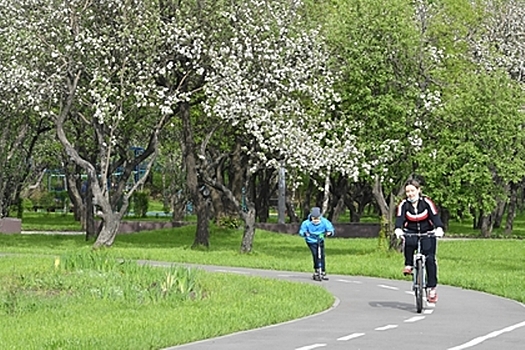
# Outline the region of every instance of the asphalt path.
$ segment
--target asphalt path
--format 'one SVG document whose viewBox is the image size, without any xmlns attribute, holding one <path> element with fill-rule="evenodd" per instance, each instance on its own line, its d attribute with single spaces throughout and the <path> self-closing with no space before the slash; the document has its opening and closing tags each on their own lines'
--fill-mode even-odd
<svg viewBox="0 0 525 350">
<path fill-rule="evenodd" d="M 329 310 L 312 316 L 279 324 L 164 349 L 165 350 L 312 350 L 316 349 L 337 350 L 341 349 L 380 350 L 412 349 L 425 350 L 490 350 L 525 349 L 525 304 L 480 292 L 442 285 L 438 286 L 439 302 L 435 305 L 427 305 L 421 314 L 416 312 L 414 296 L 411 290 L 411 281 L 337 275 L 331 275 L 329 281 L 318 282 L 311 280 L 311 274 L 303 273 L 201 265 L 186 265 L 212 272 L 231 273 L 254 276 L 268 277 L 321 285 L 334 295 L 337 300 Z M 167 266 L 172 263 L 146 261 L 140 262 L 157 266 Z"/>
</svg>

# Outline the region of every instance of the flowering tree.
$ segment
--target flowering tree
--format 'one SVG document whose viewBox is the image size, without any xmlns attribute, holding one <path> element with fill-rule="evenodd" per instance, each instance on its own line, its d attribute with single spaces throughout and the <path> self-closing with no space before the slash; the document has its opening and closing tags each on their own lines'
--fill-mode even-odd
<svg viewBox="0 0 525 350">
<path fill-rule="evenodd" d="M 480 1 L 476 3 L 479 7 L 482 14 L 480 27 L 480 31 L 473 31 L 468 40 L 472 48 L 473 58 L 482 65 L 489 71 L 501 68 L 508 72 L 512 79 L 521 82 L 525 82 L 525 33 L 523 29 L 525 25 L 525 1 L 521 0 L 502 0 L 500 1 Z"/>
<path fill-rule="evenodd" d="M 24 101 L 43 117 L 48 118 L 54 122 L 58 138 L 64 147 L 69 157 L 87 173 L 102 225 L 94 247 L 112 245 L 121 220 L 127 210 L 131 194 L 141 186 L 150 170 L 157 149 L 159 133 L 171 115 L 168 110 L 155 108 L 164 101 L 164 89 L 155 82 L 156 63 L 154 59 L 159 15 L 152 3 L 138 0 L 94 2 L 82 0 L 64 1 L 42 0 L 36 1 L 3 2 L 2 8 L 9 17 L 16 18 L 15 26 L 8 43 L 19 49 L 13 57 L 14 65 L 30 72 L 31 82 L 40 86 L 42 93 L 41 98 L 33 102 L 29 99 Z M 77 140 L 72 132 L 71 125 L 80 126 L 85 129 L 96 149 L 96 160 L 83 157 L 77 146 L 86 140 Z M 143 153 L 132 152 L 132 146 L 143 145 Z M 133 176 L 138 171 L 144 171 L 138 177 Z"/>
<path fill-rule="evenodd" d="M 261 167 L 282 167 L 308 174 L 320 174 L 327 177 L 332 172 L 338 172 L 348 176 L 356 176 L 357 160 L 360 154 L 355 147 L 350 125 L 342 122 L 332 113 L 337 97 L 332 88 L 334 78 L 326 63 L 328 55 L 318 29 L 307 29 L 297 10 L 303 5 L 300 1 L 251 1 L 243 2 L 222 13 L 232 23 L 228 30 L 229 40 L 221 42 L 211 50 L 211 68 L 206 77 L 204 110 L 208 114 L 242 131 L 243 148 L 249 164 L 245 169 L 244 177 L 247 190 L 247 210 L 243 210 L 234 195 L 221 183 L 210 177 L 207 182 L 220 189 L 238 206 L 239 212 L 245 223 L 245 230 L 241 247 L 241 252 L 249 252 L 253 241 L 255 218 L 255 208 L 250 193 L 251 175 Z"/>
<path fill-rule="evenodd" d="M 34 112 L 32 107 L 41 101 L 43 90 L 40 85 L 36 83 L 37 73 L 28 67 L 19 65 L 15 58 L 21 58 L 30 65 L 33 60 L 32 53 L 24 49 L 20 44 L 27 43 L 29 39 L 22 36 L 15 44 L 13 40 L 18 30 L 22 29 L 16 16 L 11 15 L 5 2 L 0 2 L 0 65 L 0 166 L 2 170 L 0 174 L 0 212 L 1 218 L 8 215 L 12 205 L 20 204 L 19 197 L 26 180 L 42 177 L 45 164 L 38 164 L 38 160 L 34 156 L 35 147 L 42 134 L 52 130 L 52 124 Z"/>
</svg>

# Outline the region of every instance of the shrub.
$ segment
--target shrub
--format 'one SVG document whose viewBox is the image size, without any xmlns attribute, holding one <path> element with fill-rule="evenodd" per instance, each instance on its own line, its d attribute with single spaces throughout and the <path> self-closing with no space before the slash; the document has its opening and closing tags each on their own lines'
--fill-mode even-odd
<svg viewBox="0 0 525 350">
<path fill-rule="evenodd" d="M 147 215 L 148 210 L 149 206 L 149 193 L 148 193 L 144 191 L 138 191 L 133 194 L 133 207 L 135 215 L 135 216 L 140 217 L 146 217 Z"/>
<path fill-rule="evenodd" d="M 151 304 L 177 303 L 181 301 L 201 299 L 205 296 L 199 284 L 199 270 L 174 265 L 168 268 L 162 268 L 145 265 L 140 265 L 136 262 L 112 258 L 104 250 L 74 253 L 55 258 L 54 266 L 44 271 L 35 271 L 13 276 L 7 281 L 3 280 L 3 286 L 0 290 L 0 311 L 7 315 L 12 315 L 31 312 L 37 304 L 41 308 L 58 302 L 65 303 L 71 299 L 90 299 L 138 305 Z"/>
</svg>

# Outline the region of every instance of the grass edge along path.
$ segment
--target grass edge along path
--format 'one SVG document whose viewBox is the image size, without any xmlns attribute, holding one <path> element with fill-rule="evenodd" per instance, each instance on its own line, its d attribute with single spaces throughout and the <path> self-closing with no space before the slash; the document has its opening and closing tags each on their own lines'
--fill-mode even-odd
<svg viewBox="0 0 525 350">
<path fill-rule="evenodd" d="M 279 323 L 311 315 L 327 309 L 333 304 L 335 298 L 323 288 L 311 284 L 224 273 L 208 273 L 200 270 L 177 267 L 178 269 L 193 271 L 200 290 L 197 297 L 162 299 L 156 301 L 143 297 L 147 291 L 157 286 L 161 293 L 171 282 L 174 287 L 185 277 L 170 280 L 166 271 L 171 269 L 136 264 L 132 267 L 124 268 L 119 264 L 107 269 L 108 258 L 103 258 L 103 263 L 85 264 L 61 271 L 58 267 L 64 263 L 57 258 L 25 255 L 21 256 L 4 256 L 0 258 L 1 303 L 0 314 L 0 345 L 4 349 L 157 349 Z M 150 279 L 154 269 L 160 277 L 155 282 Z M 134 288 L 145 285 L 136 294 Z M 127 286 L 124 280 L 133 280 Z"/>
</svg>

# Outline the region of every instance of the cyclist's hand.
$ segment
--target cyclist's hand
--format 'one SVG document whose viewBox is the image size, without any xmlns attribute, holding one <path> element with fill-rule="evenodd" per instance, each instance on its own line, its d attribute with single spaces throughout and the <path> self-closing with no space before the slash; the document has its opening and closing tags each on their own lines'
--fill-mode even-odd
<svg viewBox="0 0 525 350">
<path fill-rule="evenodd" d="M 398 228 L 397 227 L 394 232 L 397 238 L 399 239 L 403 237 L 404 235 L 404 233 L 402 229 Z"/>
<path fill-rule="evenodd" d="M 329 231 L 328 231 L 325 233 L 327 238 L 328 237 L 329 237 L 333 235 L 333 233 Z"/>
<path fill-rule="evenodd" d="M 443 229 L 441 227 L 437 227 L 435 230 L 435 236 L 439 238 L 443 237 L 444 233 Z"/>
</svg>

